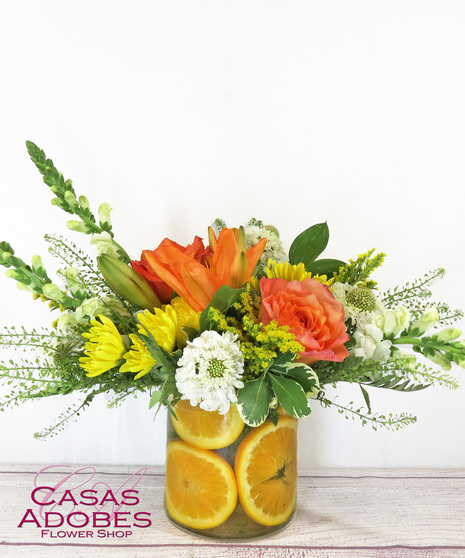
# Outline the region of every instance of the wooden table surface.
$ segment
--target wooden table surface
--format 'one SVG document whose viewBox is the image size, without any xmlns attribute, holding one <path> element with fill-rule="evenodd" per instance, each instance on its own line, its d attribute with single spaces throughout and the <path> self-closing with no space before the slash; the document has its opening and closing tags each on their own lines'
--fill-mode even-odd
<svg viewBox="0 0 465 558">
<path fill-rule="evenodd" d="M 247 542 L 218 542 L 192 536 L 177 529 L 166 519 L 163 509 L 163 470 L 133 466 L 85 468 L 74 466 L 55 467 L 41 472 L 42 466 L 18 466 L 0 465 L 0 557 L 70 557 L 103 558 L 117 556 L 163 558 L 233 558 L 237 557 L 258 558 L 351 558 L 355 557 L 372 558 L 450 558 L 465 557 L 465 470 L 441 471 L 419 470 L 325 470 L 299 477 L 299 492 L 297 516 L 287 529 L 267 539 Z M 95 482 L 100 483 L 99 495 L 110 489 L 115 499 L 126 488 L 137 490 L 139 501 L 127 520 L 130 525 L 138 511 L 140 525 L 143 518 L 151 520 L 151 527 L 110 527 L 102 530 L 97 527 L 74 528 L 67 525 L 46 529 L 38 505 L 30 498 L 35 486 L 56 487 L 56 504 L 64 497 L 63 503 L 52 511 L 66 518 L 73 510 L 73 498 L 78 502 L 74 511 L 88 512 L 89 506 L 82 506 L 77 500 L 82 490 L 90 489 Z"/>
</svg>

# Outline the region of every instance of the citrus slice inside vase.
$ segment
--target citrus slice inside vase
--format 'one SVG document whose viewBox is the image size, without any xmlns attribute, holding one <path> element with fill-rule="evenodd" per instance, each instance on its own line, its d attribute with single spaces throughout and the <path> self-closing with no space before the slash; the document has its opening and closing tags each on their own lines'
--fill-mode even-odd
<svg viewBox="0 0 465 558">
<path fill-rule="evenodd" d="M 206 411 L 197 406 L 191 406 L 188 400 L 181 400 L 173 407 L 176 417 L 171 417 L 173 428 L 181 439 L 199 448 L 206 449 L 218 449 L 226 447 L 233 443 L 240 435 L 245 425 L 239 414 L 236 404 L 231 404 L 229 411 L 223 415 L 216 411 Z"/>
<path fill-rule="evenodd" d="M 185 526 L 196 529 L 209 529 L 222 524 L 234 511 L 237 501 L 237 486 L 233 470 L 227 462 L 220 456 L 212 451 L 196 448 L 181 440 L 174 440 L 167 445 L 165 488 L 165 501 L 167 511 L 172 518 Z"/>
<path fill-rule="evenodd" d="M 256 522 L 268 526 L 276 526 L 289 519 L 295 508 L 297 489 L 297 419 L 284 415 L 280 417 L 276 426 L 269 420 L 262 425 L 251 430 L 244 438 L 239 445 L 235 461 L 235 472 L 238 486 L 239 498 L 245 513 Z"/>
</svg>

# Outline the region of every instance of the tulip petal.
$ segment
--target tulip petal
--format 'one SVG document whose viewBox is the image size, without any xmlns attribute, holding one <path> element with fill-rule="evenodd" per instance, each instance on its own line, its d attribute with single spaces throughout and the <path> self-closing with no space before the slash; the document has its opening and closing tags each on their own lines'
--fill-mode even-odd
<svg viewBox="0 0 465 558">
<path fill-rule="evenodd" d="M 229 271 L 229 280 L 228 285 L 233 288 L 240 288 L 247 282 L 248 278 L 249 265 L 246 256 L 245 252 L 240 252 L 236 257 Z"/>
<path fill-rule="evenodd" d="M 265 249 L 266 244 L 267 240 L 266 238 L 262 238 L 257 244 L 249 249 L 246 254 L 247 259 L 249 268 L 249 277 L 251 276 L 257 264 Z"/>
<path fill-rule="evenodd" d="M 222 282 L 222 284 L 229 284 L 229 281 L 231 266 L 235 260 L 238 252 L 236 241 L 232 229 L 223 228 L 220 232 L 218 239 L 217 246 L 214 252 L 211 265 L 211 270 Z"/>
<path fill-rule="evenodd" d="M 179 266 L 186 262 L 189 258 L 175 248 L 167 246 L 155 253 L 155 251 L 144 251 L 143 256 L 149 263 L 151 267 L 159 277 L 173 289 L 177 294 L 185 299 L 188 294 L 187 290 L 180 280 L 180 276 L 176 271 Z M 171 265 L 167 264 L 170 260 L 171 257 Z"/>
<path fill-rule="evenodd" d="M 195 311 L 202 311 L 208 306 L 215 293 L 223 283 L 206 268 L 194 260 L 191 260 L 181 267 L 181 277 L 190 297 L 185 299 Z"/>
<path fill-rule="evenodd" d="M 217 239 L 214 231 L 212 227 L 210 226 L 208 229 L 209 245 L 212 251 L 215 251 L 217 246 Z"/>
</svg>

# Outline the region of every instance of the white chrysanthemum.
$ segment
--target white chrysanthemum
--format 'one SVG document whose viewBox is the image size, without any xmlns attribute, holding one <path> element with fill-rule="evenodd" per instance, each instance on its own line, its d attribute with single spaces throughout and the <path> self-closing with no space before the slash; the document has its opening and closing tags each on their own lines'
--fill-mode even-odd
<svg viewBox="0 0 465 558">
<path fill-rule="evenodd" d="M 213 331 L 205 331 L 186 346 L 178 363 L 176 374 L 176 385 L 183 399 L 189 400 L 192 406 L 197 406 L 208 411 L 218 410 L 221 414 L 227 413 L 231 403 L 237 400 L 235 390 L 243 387 L 243 383 L 240 379 L 243 372 L 243 358 L 239 344 L 236 340 L 237 336 L 228 331 L 222 334 Z"/>
<path fill-rule="evenodd" d="M 261 227 L 254 225 L 250 225 L 245 228 L 246 247 L 248 249 L 257 244 L 261 239 L 266 238 L 267 242 L 263 253 L 260 259 L 261 263 L 266 264 L 269 258 L 280 261 L 285 257 L 286 253 L 282 242 L 279 237 L 279 234 L 273 226 L 267 226 Z"/>
</svg>

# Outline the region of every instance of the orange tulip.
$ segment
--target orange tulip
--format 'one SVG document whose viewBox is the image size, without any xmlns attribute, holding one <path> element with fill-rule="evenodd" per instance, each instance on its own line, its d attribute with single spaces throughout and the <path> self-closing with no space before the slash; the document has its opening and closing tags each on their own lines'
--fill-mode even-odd
<svg viewBox="0 0 465 558">
<path fill-rule="evenodd" d="M 202 262 L 193 257 L 194 253 L 188 253 L 182 247 L 170 241 L 162 243 L 155 251 L 144 251 L 142 256 L 156 275 L 181 297 L 196 311 L 203 311 L 211 301 L 216 291 L 223 285 L 227 285 L 233 288 L 239 288 L 249 281 L 265 247 L 266 239 L 262 239 L 257 245 L 246 251 L 244 229 L 222 229 L 217 239 L 212 229 L 209 229 L 210 248 L 214 254 L 206 254 Z"/>
</svg>

